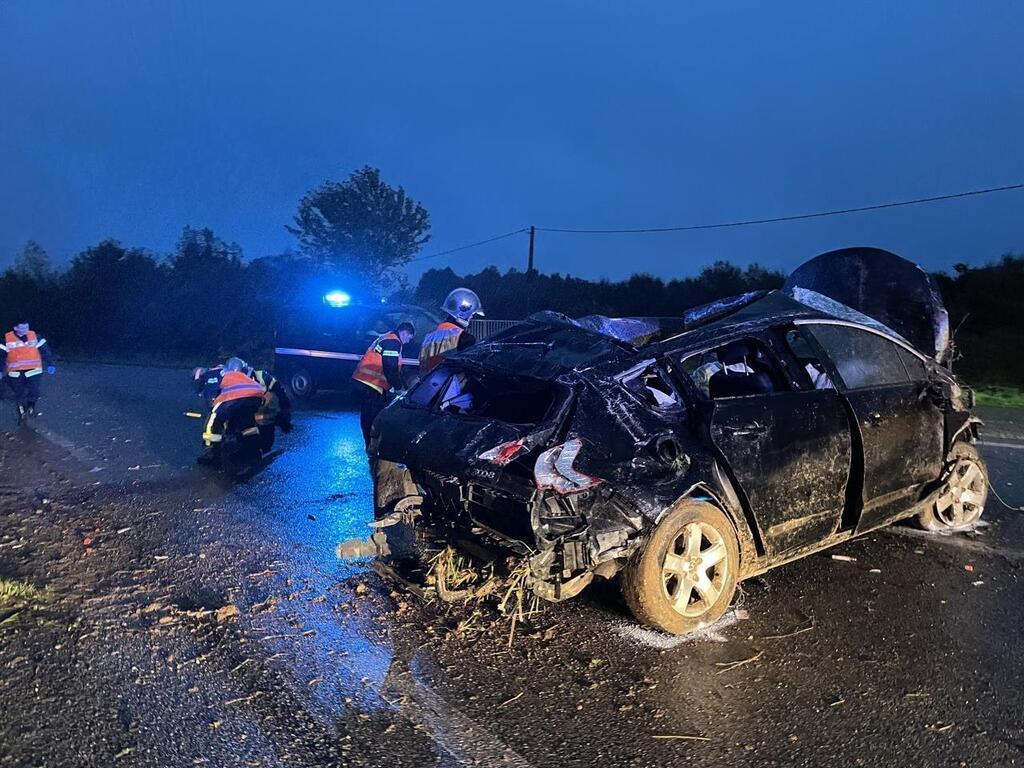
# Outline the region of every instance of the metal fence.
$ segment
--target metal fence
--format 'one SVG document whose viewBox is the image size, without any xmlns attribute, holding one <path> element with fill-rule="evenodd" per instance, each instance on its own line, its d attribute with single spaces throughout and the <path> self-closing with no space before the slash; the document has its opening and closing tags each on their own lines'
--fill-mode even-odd
<svg viewBox="0 0 1024 768">
<path fill-rule="evenodd" d="M 479 340 L 510 327 L 522 321 L 509 320 L 487 319 L 475 319 L 470 322 L 468 329 L 478 341 Z"/>
</svg>

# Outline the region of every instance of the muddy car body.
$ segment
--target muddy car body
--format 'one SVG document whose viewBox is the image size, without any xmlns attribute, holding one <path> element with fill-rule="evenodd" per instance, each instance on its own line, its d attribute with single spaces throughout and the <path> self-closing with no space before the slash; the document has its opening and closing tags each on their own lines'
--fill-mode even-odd
<svg viewBox="0 0 1024 768">
<path fill-rule="evenodd" d="M 944 310 L 922 272 L 912 302 L 904 279 L 897 286 L 904 296 L 880 323 L 849 305 L 864 304 L 848 292 L 840 304 L 822 270 L 847 287 L 853 268 L 864 286 L 908 263 L 887 252 L 855 249 L 823 255 L 800 269 L 782 291 L 749 294 L 700 308 L 675 321 L 572 319 L 544 312 L 450 359 L 379 416 L 370 447 L 378 462 L 377 517 L 415 527 L 422 534 L 465 547 L 508 548 L 529 558 L 532 588 L 553 602 L 578 594 L 596 576 L 610 578 L 621 572 L 626 601 L 641 620 L 671 632 L 686 632 L 703 626 L 726 611 L 737 581 L 914 514 L 927 527 L 962 527 L 980 517 L 985 499 L 985 470 L 972 445 L 978 436 L 967 393 L 940 361 L 949 355 Z"/>
</svg>

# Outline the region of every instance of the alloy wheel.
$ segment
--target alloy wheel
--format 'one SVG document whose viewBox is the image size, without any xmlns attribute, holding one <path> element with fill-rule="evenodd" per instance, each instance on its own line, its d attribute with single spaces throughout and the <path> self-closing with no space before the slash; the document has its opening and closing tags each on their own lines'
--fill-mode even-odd
<svg viewBox="0 0 1024 768">
<path fill-rule="evenodd" d="M 955 528 L 967 525 L 980 517 L 984 507 L 986 478 L 981 467 L 968 457 L 959 457 L 952 466 L 946 479 L 946 484 L 935 503 L 935 514 L 945 525 Z"/>
<path fill-rule="evenodd" d="M 666 552 L 662 566 L 663 584 L 666 596 L 676 611 L 688 618 L 698 617 L 712 609 L 725 587 L 728 575 L 728 561 L 726 545 L 722 535 L 711 525 L 700 522 L 691 522 L 682 527 Z"/>
</svg>

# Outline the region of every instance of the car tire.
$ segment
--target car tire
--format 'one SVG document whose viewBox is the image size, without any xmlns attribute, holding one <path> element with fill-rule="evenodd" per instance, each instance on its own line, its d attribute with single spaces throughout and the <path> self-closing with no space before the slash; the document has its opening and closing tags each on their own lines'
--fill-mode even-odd
<svg viewBox="0 0 1024 768">
<path fill-rule="evenodd" d="M 739 548 L 735 528 L 729 518 L 715 506 L 704 502 L 684 501 L 672 508 L 657 525 L 625 568 L 622 575 L 622 590 L 626 603 L 638 621 L 672 634 L 683 634 L 701 629 L 717 621 L 728 609 L 736 588 L 739 564 Z"/>
<path fill-rule="evenodd" d="M 308 399 L 315 395 L 317 390 L 316 382 L 311 373 L 306 368 L 300 368 L 293 371 L 289 377 L 288 382 L 289 389 L 296 399 L 303 400 Z"/>
<path fill-rule="evenodd" d="M 983 513 L 988 491 L 988 474 L 984 463 L 975 447 L 967 442 L 958 442 L 953 447 L 946 461 L 940 487 L 929 499 L 924 509 L 917 514 L 916 521 L 921 528 L 930 531 L 954 531 L 967 529 L 979 520 Z"/>
</svg>

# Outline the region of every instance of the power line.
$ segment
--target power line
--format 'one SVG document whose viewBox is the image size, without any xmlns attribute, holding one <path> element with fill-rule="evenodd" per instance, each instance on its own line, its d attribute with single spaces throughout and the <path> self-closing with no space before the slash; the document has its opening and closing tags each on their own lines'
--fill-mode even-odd
<svg viewBox="0 0 1024 768">
<path fill-rule="evenodd" d="M 532 271 L 533 233 L 537 231 L 556 233 L 587 234 L 628 234 L 661 233 L 718 229 L 804 220 L 930 203 L 1024 189 L 1024 182 L 1015 184 L 953 193 L 849 208 L 775 217 L 706 224 L 651 228 L 596 229 L 540 227 L 525 227 L 461 246 L 410 259 L 408 263 L 437 258 L 508 238 L 526 232 L 531 232 L 531 245 L 528 272 Z"/>
<path fill-rule="evenodd" d="M 435 258 L 475 247 L 507 238 L 522 233 L 529 231 L 529 227 L 525 227 L 516 230 L 475 242 L 438 252 L 410 259 L 409 261 L 413 262 Z"/>
<path fill-rule="evenodd" d="M 842 209 L 776 217 L 707 224 L 653 228 L 603 229 L 585 229 L 537 227 L 538 231 L 558 233 L 593 234 L 628 234 L 673 232 L 718 229 L 819 218 L 869 211 L 915 205 L 1008 191 L 1024 189 L 1024 183 L 1009 185 L 935 196 Z"/>
</svg>

